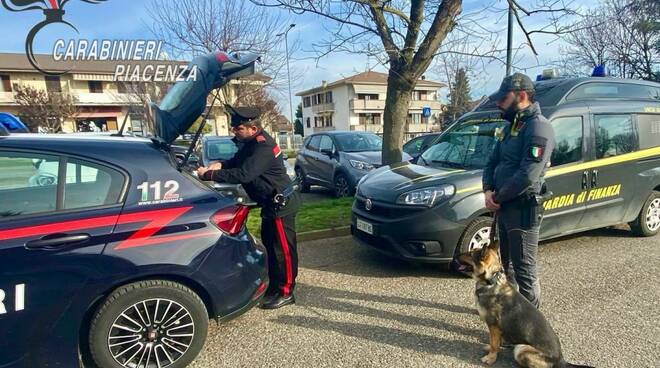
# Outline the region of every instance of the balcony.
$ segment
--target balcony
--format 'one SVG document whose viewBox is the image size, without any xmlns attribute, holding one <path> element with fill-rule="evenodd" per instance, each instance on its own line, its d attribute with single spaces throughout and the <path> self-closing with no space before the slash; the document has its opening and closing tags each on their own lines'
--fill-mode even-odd
<svg viewBox="0 0 660 368">
<path fill-rule="evenodd" d="M 433 112 L 440 112 L 442 107 L 442 103 L 438 101 L 432 100 L 413 100 L 410 104 L 410 110 L 422 110 L 424 106 L 425 107 L 430 107 Z"/>
<path fill-rule="evenodd" d="M 336 109 L 334 103 L 330 102 L 331 103 L 326 103 L 315 105 L 312 106 L 312 111 L 315 113 L 332 112 Z"/>
<path fill-rule="evenodd" d="M 14 104 L 15 102 L 14 97 L 14 93 L 12 92 L 0 92 L 0 104 Z"/>
<path fill-rule="evenodd" d="M 351 125 L 350 128 L 351 131 L 364 132 L 369 132 L 373 133 L 382 134 L 383 132 L 383 125 L 379 124 L 367 124 L 365 125 Z"/>
<path fill-rule="evenodd" d="M 385 100 L 374 100 L 350 99 L 350 109 L 355 111 L 364 110 L 375 110 L 380 111 L 384 110 L 385 104 Z"/>
<path fill-rule="evenodd" d="M 101 93 L 77 92 L 72 95 L 77 99 L 77 104 L 82 105 L 120 105 L 139 104 L 141 99 L 135 94 L 123 94 L 107 92 Z"/>
</svg>

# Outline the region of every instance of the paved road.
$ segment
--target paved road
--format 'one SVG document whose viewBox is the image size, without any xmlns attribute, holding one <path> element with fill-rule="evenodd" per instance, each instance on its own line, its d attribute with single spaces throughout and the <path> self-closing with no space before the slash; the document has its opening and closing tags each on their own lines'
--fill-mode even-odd
<svg viewBox="0 0 660 368">
<path fill-rule="evenodd" d="M 442 272 L 430 265 L 415 265 L 385 258 L 359 246 L 348 237 L 300 244 L 301 265 L 296 306 L 276 311 L 253 310 L 235 321 L 211 328 L 205 350 L 195 363 L 195 367 L 481 367 L 482 345 L 487 342 L 486 327 L 473 312 L 473 281 Z M 597 367 L 658 367 L 660 346 L 660 237 L 648 239 L 635 238 L 623 229 L 604 229 L 545 243 L 540 250 L 543 294 L 543 311 L 561 338 L 565 356 L 573 363 L 588 363 Z M 494 367 L 513 367 L 511 350 L 504 350 Z"/>
</svg>

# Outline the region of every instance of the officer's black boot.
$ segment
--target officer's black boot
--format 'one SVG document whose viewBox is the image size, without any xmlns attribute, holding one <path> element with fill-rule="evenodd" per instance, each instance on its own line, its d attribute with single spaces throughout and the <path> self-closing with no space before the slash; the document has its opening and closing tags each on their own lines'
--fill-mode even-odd
<svg viewBox="0 0 660 368">
<path fill-rule="evenodd" d="M 295 303 L 295 298 L 293 294 L 289 294 L 288 296 L 284 296 L 280 294 L 278 294 L 266 300 L 260 305 L 260 309 L 277 309 Z"/>
</svg>

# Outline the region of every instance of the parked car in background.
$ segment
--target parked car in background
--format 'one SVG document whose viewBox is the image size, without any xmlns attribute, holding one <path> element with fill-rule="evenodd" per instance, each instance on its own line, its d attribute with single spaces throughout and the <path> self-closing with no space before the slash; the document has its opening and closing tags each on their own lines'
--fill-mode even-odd
<svg viewBox="0 0 660 368">
<path fill-rule="evenodd" d="M 202 139 L 197 151 L 197 155 L 201 158 L 200 165 L 204 166 L 208 166 L 215 161 L 225 162 L 233 158 L 239 148 L 238 146 L 230 136 L 217 136 L 206 135 Z M 246 192 L 240 184 L 219 183 L 215 182 L 211 185 L 222 194 L 236 198 L 240 201 L 246 201 L 249 199 Z M 288 157 L 285 154 L 284 162 L 287 172 L 292 181 L 295 179 L 296 174 L 293 168 L 287 161 Z"/>
<path fill-rule="evenodd" d="M 381 166 L 382 146 L 382 140 L 377 134 L 362 132 L 336 131 L 313 134 L 306 137 L 302 147 L 297 156 L 295 171 L 298 177 L 302 178 L 301 191 L 308 191 L 311 185 L 319 185 L 332 189 L 337 197 L 353 195 L 358 181 L 371 170 Z M 411 160 L 410 156 L 404 153 L 404 160 Z"/>
<path fill-rule="evenodd" d="M 403 145 L 403 151 L 409 155 L 415 160 L 429 147 L 435 144 L 439 139 L 441 132 L 435 132 L 422 135 L 416 137 L 411 139 Z"/>
</svg>

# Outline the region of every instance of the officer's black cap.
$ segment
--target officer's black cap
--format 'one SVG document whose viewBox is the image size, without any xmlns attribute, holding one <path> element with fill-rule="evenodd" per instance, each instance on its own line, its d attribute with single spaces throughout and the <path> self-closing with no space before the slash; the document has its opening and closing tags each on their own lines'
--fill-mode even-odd
<svg viewBox="0 0 660 368">
<path fill-rule="evenodd" d="M 498 101 L 505 97 L 508 92 L 515 91 L 534 91 L 535 89 L 534 84 L 530 78 L 526 75 L 521 73 L 515 73 L 511 75 L 504 78 L 502 82 L 498 91 L 489 96 L 490 101 Z"/>
<path fill-rule="evenodd" d="M 226 110 L 230 114 L 231 118 L 230 126 L 235 128 L 243 124 L 247 123 L 256 119 L 260 116 L 260 110 L 255 107 L 233 107 L 229 105 L 225 105 Z"/>
</svg>

